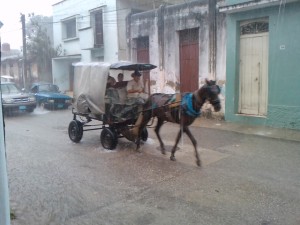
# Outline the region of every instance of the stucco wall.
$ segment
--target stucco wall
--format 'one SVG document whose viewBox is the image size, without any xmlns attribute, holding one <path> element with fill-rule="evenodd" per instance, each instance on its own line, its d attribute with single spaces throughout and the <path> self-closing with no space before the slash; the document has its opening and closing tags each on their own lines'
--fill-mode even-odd
<svg viewBox="0 0 300 225">
<path fill-rule="evenodd" d="M 215 71 L 210 71 L 210 61 L 209 59 L 211 50 L 209 44 L 209 28 L 210 22 L 208 16 L 208 1 L 193 1 L 188 3 L 171 6 L 163 6 L 156 10 L 151 12 L 136 14 L 131 17 L 131 31 L 130 36 L 131 40 L 138 37 L 149 36 L 150 62 L 159 67 L 151 72 L 151 92 L 175 93 L 176 89 L 176 83 L 180 82 L 179 65 L 179 31 L 186 29 L 199 28 L 199 87 L 206 78 L 221 80 L 223 85 L 225 82 L 225 55 L 226 49 L 225 45 L 226 35 L 226 26 L 224 13 L 216 16 L 216 31 L 217 35 L 216 60 L 216 67 Z M 133 52 L 130 57 L 135 58 L 134 51 L 134 46 L 130 46 Z"/>
<path fill-rule="evenodd" d="M 102 0 L 86 0 L 83 5 L 81 0 L 73 0 L 71 1 L 63 1 L 54 5 L 53 7 L 54 35 L 54 46 L 61 44 L 67 55 L 84 54 L 83 52 L 89 51 L 86 49 L 81 49 L 79 41 L 80 34 L 81 30 L 85 33 L 85 29 L 89 29 L 91 25 L 90 11 L 99 7 L 103 7 L 103 23 L 104 45 L 104 61 L 116 61 L 118 58 L 118 39 L 117 35 L 111 35 L 113 34 L 117 34 L 117 20 L 116 1 Z M 67 18 L 72 16 L 76 16 L 77 20 L 78 38 L 73 40 L 63 40 L 62 35 L 62 27 L 60 21 Z M 93 46 L 94 40 L 93 38 L 85 38 L 85 41 L 91 43 L 86 43 L 85 46 Z M 90 61 L 92 58 L 86 58 L 85 61 Z"/>
<path fill-rule="evenodd" d="M 81 61 L 86 62 L 94 61 L 95 59 L 92 55 L 91 50 L 94 46 L 94 38 L 93 31 L 91 24 L 90 10 L 92 10 L 101 7 L 103 11 L 103 32 L 104 48 L 102 51 L 104 54 L 104 61 L 110 62 L 114 62 L 118 60 L 118 42 L 117 29 L 117 18 L 116 1 L 104 0 L 87 0 L 83 2 L 80 0 L 74 0 L 70 1 L 63 1 L 58 3 L 53 6 L 53 18 L 54 46 L 62 45 L 62 57 L 66 58 L 70 57 L 70 61 L 63 60 L 54 62 L 52 66 L 53 70 L 53 80 L 59 84 L 61 88 L 68 90 L 69 86 L 69 68 L 72 61 L 72 56 L 76 55 L 81 57 Z M 62 33 L 62 25 L 61 21 L 68 18 L 72 17 L 76 16 L 77 26 L 77 37 L 69 40 L 63 40 Z"/>
<path fill-rule="evenodd" d="M 299 86 L 300 82 L 300 63 L 299 65 L 300 51 L 299 39 L 300 35 L 300 3 L 284 4 L 284 10 L 279 11 L 279 6 L 228 15 L 227 20 L 227 25 L 228 29 L 227 36 L 227 73 L 226 104 L 225 119 L 231 121 L 278 127 L 285 128 L 300 129 L 300 90 Z M 269 19 L 269 55 L 268 94 L 268 109 L 266 117 L 251 117 L 237 114 L 238 100 L 239 96 L 238 87 L 238 47 L 239 35 L 237 27 L 240 21 L 266 17 Z"/>
<path fill-rule="evenodd" d="M 130 21 L 130 32 L 129 37 L 131 41 L 129 45 L 131 59 L 136 60 L 136 49 L 134 45 L 134 40 L 139 37 L 149 36 L 149 40 L 150 62 L 158 66 L 157 69 L 152 70 L 150 75 L 151 81 L 151 93 L 155 93 L 159 92 L 166 93 L 173 93 L 178 92 L 178 85 L 180 81 L 179 38 L 179 31 L 187 29 L 199 28 L 199 86 L 203 85 L 206 78 L 211 79 L 216 79 L 222 90 L 221 94 L 222 110 L 216 117 L 223 118 L 225 106 L 226 61 L 226 15 L 215 12 L 214 15 L 209 14 L 209 10 L 216 10 L 215 4 L 209 9 L 209 1 L 204 0 L 202 1 L 191 1 L 185 4 L 181 4 L 170 6 L 161 6 L 159 9 L 142 13 L 132 15 Z M 214 48 L 212 48 L 210 37 L 212 29 L 216 38 Z"/>
<path fill-rule="evenodd" d="M 53 69 L 53 74 L 56 74 L 56 76 L 53 76 L 53 83 L 58 85 L 60 89 L 60 91 L 64 92 L 69 90 L 69 67 L 64 66 L 67 64 L 68 64 L 68 60 L 53 60 L 52 62 L 54 70 Z"/>
</svg>

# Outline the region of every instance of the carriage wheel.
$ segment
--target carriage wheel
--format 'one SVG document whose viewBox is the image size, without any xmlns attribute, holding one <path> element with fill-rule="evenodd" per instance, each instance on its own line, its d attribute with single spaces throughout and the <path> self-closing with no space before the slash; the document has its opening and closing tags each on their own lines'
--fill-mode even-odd
<svg viewBox="0 0 300 225">
<path fill-rule="evenodd" d="M 68 130 L 69 137 L 72 141 L 76 143 L 80 142 L 81 138 L 82 140 L 83 132 L 83 126 L 81 122 L 77 120 L 72 120 L 69 125 Z"/>
<path fill-rule="evenodd" d="M 116 133 L 115 133 L 113 129 L 109 128 L 104 128 L 101 133 L 100 138 L 102 146 L 106 149 L 112 150 L 116 148 L 118 142 L 118 138 Z"/>
<path fill-rule="evenodd" d="M 143 128 L 141 135 L 141 137 L 142 141 L 146 142 L 148 138 L 148 132 L 146 128 Z"/>
</svg>

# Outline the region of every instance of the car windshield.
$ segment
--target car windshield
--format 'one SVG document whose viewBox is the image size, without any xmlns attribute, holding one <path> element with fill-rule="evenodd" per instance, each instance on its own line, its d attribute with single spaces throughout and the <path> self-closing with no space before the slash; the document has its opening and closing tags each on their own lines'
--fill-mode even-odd
<svg viewBox="0 0 300 225">
<path fill-rule="evenodd" d="M 58 92 L 58 86 L 56 85 L 50 84 L 46 84 L 44 85 L 40 85 L 39 87 L 39 91 L 42 92 Z"/>
<path fill-rule="evenodd" d="M 5 94 L 9 94 L 18 93 L 21 91 L 14 85 L 16 84 L 11 83 L 9 84 L 1 84 L 2 93 Z"/>
</svg>

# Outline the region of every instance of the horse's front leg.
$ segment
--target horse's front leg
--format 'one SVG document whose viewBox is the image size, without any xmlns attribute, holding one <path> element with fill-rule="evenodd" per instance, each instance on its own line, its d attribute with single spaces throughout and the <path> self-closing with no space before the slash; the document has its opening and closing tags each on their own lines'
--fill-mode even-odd
<svg viewBox="0 0 300 225">
<path fill-rule="evenodd" d="M 166 154 L 165 149 L 164 143 L 163 142 L 161 138 L 159 133 L 160 129 L 163 124 L 164 120 L 159 118 L 158 119 L 157 124 L 155 130 L 155 132 L 160 143 L 161 151 L 162 154 Z"/>
<path fill-rule="evenodd" d="M 182 134 L 182 130 L 180 129 L 176 139 L 175 144 L 172 149 L 171 153 L 170 160 L 175 161 L 176 161 L 175 156 L 175 154 L 177 147 L 178 144 Z"/>
<path fill-rule="evenodd" d="M 201 167 L 201 162 L 198 151 L 197 150 L 197 142 L 196 140 L 190 131 L 188 127 L 185 127 L 184 130 L 186 134 L 187 134 L 191 141 L 194 147 L 195 151 L 196 162 L 197 166 Z"/>
<path fill-rule="evenodd" d="M 141 146 L 141 137 L 140 136 L 136 139 L 135 144 L 136 142 L 136 152 L 141 153 L 140 144 Z"/>
</svg>

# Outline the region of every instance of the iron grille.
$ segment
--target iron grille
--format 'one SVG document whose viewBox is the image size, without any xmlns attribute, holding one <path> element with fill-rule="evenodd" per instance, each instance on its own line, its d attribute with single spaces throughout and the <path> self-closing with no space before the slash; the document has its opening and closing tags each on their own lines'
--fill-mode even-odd
<svg viewBox="0 0 300 225">
<path fill-rule="evenodd" d="M 267 22 L 253 22 L 241 26 L 240 29 L 240 33 L 241 35 L 254 34 L 266 32 L 270 31 L 269 30 L 269 23 Z"/>
</svg>

